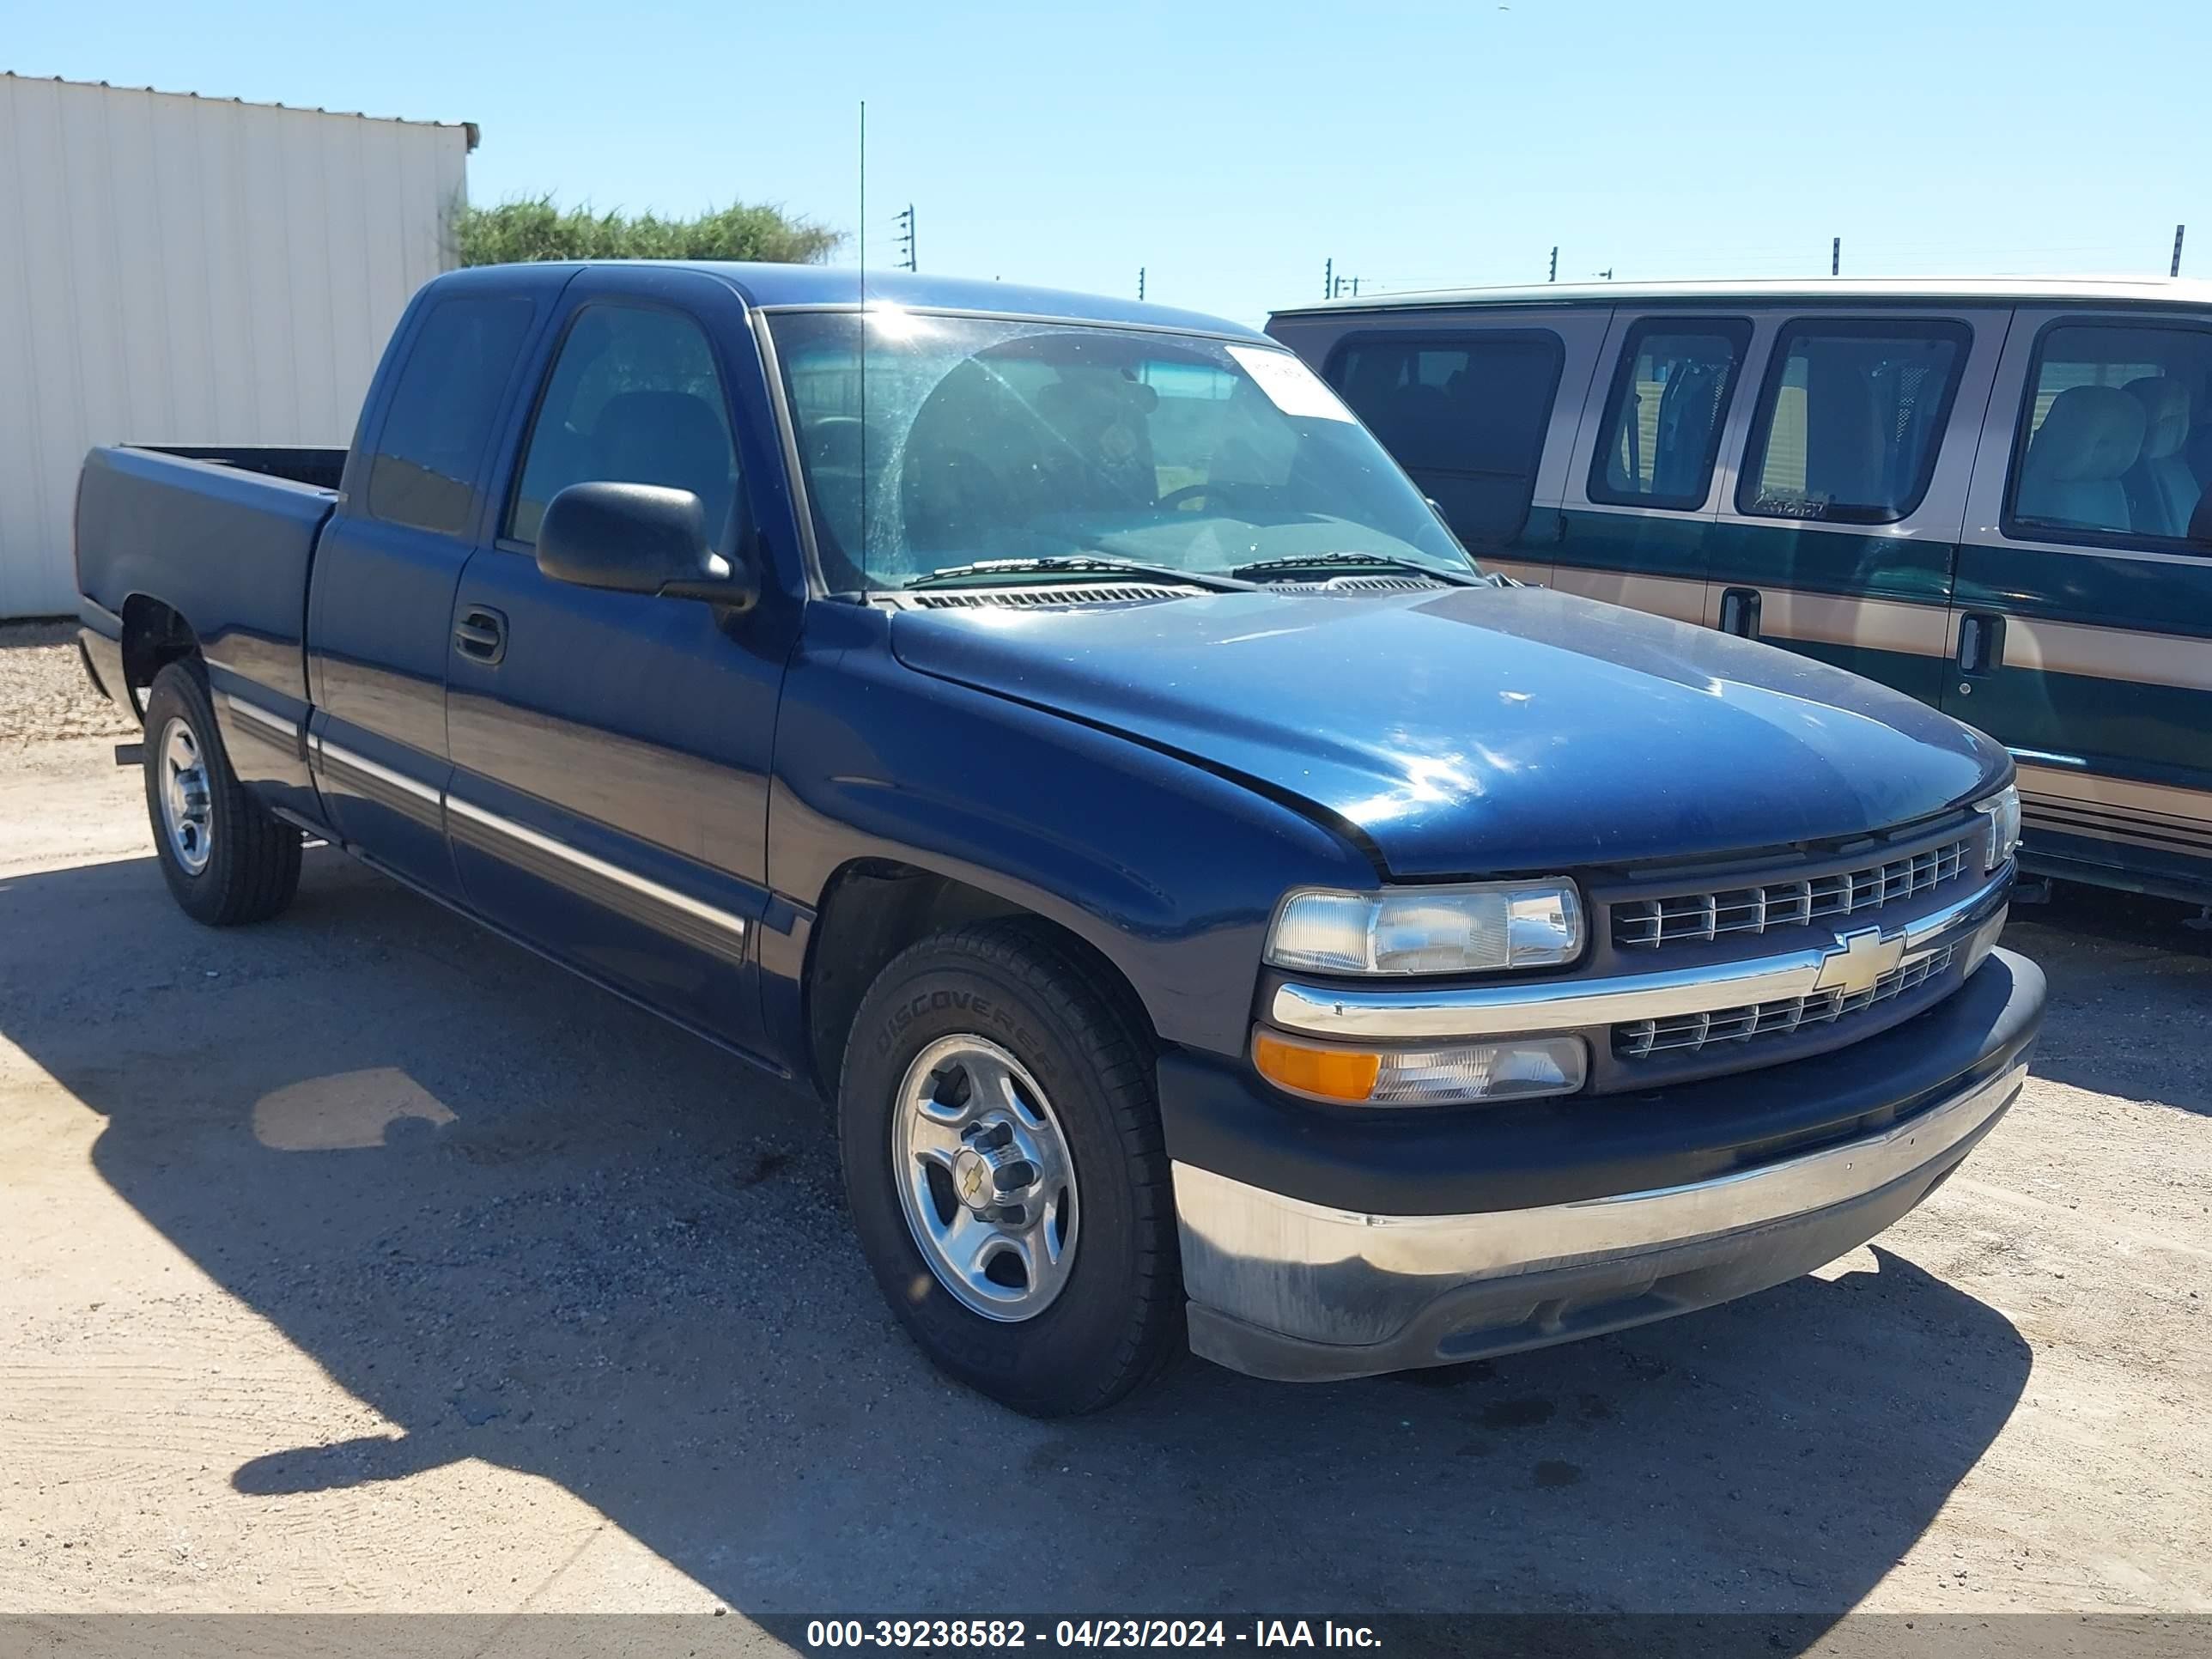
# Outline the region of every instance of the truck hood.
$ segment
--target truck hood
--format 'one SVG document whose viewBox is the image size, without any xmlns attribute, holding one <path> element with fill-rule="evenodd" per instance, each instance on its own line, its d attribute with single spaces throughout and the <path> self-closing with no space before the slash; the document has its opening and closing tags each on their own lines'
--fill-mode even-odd
<svg viewBox="0 0 2212 1659">
<path fill-rule="evenodd" d="M 1465 588 L 1375 595 L 1237 592 L 1124 605 L 902 611 L 890 620 L 891 649 L 911 669 L 1048 708 L 1171 751 L 1354 827 L 1392 875 L 1431 878 L 1630 864 L 1848 837 L 1924 817 L 1999 787 L 2010 764 L 2002 747 L 1909 696 L 1823 664 L 1721 633 L 1536 588 Z"/>
</svg>

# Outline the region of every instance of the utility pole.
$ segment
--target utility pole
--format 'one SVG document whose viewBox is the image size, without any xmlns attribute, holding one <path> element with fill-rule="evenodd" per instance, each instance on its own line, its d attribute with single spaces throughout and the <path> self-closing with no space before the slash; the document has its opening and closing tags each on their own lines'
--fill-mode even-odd
<svg viewBox="0 0 2212 1659">
<path fill-rule="evenodd" d="M 1324 297 L 1333 299 L 1335 295 L 1335 287 L 1332 258 L 1325 259 L 1324 284 Z"/>
<path fill-rule="evenodd" d="M 1551 249 L 1550 265 L 1547 283 L 1556 283 L 1559 249 L 1556 245 Z"/>
<path fill-rule="evenodd" d="M 2175 234 L 2169 276 L 2178 278 L 2180 270 L 2184 238 L 2185 231 L 2185 224 L 2177 224 Z"/>
<path fill-rule="evenodd" d="M 915 256 L 915 216 L 914 205 L 910 204 L 896 217 L 901 231 L 895 241 L 902 250 L 900 267 L 910 272 L 918 271 Z"/>
<path fill-rule="evenodd" d="M 1832 243 L 1832 276 L 1840 276 L 1840 235 L 1833 238 Z"/>
<path fill-rule="evenodd" d="M 1146 298 L 1146 268 L 1140 265 L 1137 287 L 1137 298 L 1141 301 Z"/>
</svg>

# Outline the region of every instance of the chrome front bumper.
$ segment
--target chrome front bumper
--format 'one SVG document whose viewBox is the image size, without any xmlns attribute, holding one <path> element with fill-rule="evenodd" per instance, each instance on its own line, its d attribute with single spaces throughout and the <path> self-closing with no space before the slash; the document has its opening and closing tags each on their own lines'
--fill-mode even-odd
<svg viewBox="0 0 2212 1659">
<path fill-rule="evenodd" d="M 1959 1091 L 1884 1131 L 1779 1161 L 1680 1186 L 1538 1207 L 1455 1215 L 1398 1216 L 1349 1212 L 1296 1200 L 1178 1161 L 1174 1169 L 1192 1347 L 1201 1355 L 1252 1375 L 1317 1382 L 1448 1363 L 1553 1343 L 1689 1311 L 1792 1279 L 1865 1242 L 1917 1204 L 1960 1161 L 2018 1095 L 2027 1071 L 2024 1060 Z"/>
</svg>

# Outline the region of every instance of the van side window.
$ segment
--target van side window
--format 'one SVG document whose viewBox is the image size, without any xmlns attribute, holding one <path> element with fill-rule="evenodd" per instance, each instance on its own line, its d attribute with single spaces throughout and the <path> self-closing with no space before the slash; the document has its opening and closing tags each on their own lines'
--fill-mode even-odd
<svg viewBox="0 0 2212 1659">
<path fill-rule="evenodd" d="M 1587 492 L 1594 501 L 1692 510 L 1703 506 L 1710 486 L 1723 421 L 1752 330 L 1743 319 L 1668 319 L 1641 321 L 1629 330 L 1606 407 L 1602 443 L 1594 461 Z"/>
<path fill-rule="evenodd" d="M 527 297 L 455 298 L 438 301 L 409 343 L 370 462 L 366 505 L 371 517 L 439 533 L 460 534 L 469 532 L 475 511 L 475 482 L 490 437 L 491 425 L 531 323 L 535 305 Z"/>
<path fill-rule="evenodd" d="M 2206 506 L 2212 481 L 2212 331 L 2180 325 L 2133 325 L 2087 323 L 2052 325 L 2038 343 L 2014 459 L 2005 527 L 2010 535 L 2212 545 L 2212 507 Z"/>
<path fill-rule="evenodd" d="M 530 434 L 505 532 L 512 539 L 534 544 L 546 505 L 559 490 L 580 481 L 645 483 L 688 489 L 701 497 L 707 527 L 717 547 L 728 547 L 732 509 L 739 499 L 738 465 L 724 392 L 710 345 L 698 324 L 685 315 L 656 307 L 597 303 L 578 311 L 550 372 Z"/>
<path fill-rule="evenodd" d="M 1502 548 L 1517 537 L 1526 520 L 1563 363 L 1565 349 L 1558 335 L 1546 329 L 1478 331 L 1437 337 L 1370 336 L 1346 341 L 1333 356 L 1327 377 L 1427 495 L 1436 501 L 1455 535 L 1469 548 Z"/>
<path fill-rule="evenodd" d="M 1792 321 L 1778 330 L 1738 488 L 1738 510 L 1747 514 L 1856 524 L 1893 524 L 1918 507 L 1929 483 L 1953 398 L 1972 343 L 1972 331 L 1962 321 L 1930 320 Z"/>
</svg>

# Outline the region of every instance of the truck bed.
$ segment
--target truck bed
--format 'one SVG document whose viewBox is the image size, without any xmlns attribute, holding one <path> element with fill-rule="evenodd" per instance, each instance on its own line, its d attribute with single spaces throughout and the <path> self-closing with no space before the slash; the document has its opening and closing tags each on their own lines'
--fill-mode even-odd
<svg viewBox="0 0 2212 1659">
<path fill-rule="evenodd" d="M 290 702 L 307 702 L 303 641 L 308 576 L 318 536 L 336 505 L 343 450 L 295 447 L 96 447 L 86 458 L 77 503 L 76 548 L 79 590 L 85 599 L 118 618 L 132 601 L 158 601 L 191 620 L 204 656 Z"/>
</svg>

